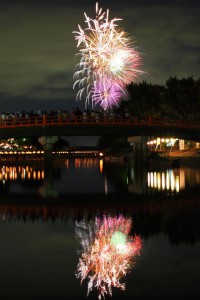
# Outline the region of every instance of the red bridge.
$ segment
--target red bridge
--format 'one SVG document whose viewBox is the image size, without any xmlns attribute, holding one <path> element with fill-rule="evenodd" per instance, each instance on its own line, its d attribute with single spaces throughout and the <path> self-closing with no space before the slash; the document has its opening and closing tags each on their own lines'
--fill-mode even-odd
<svg viewBox="0 0 200 300">
<path fill-rule="evenodd" d="M 12 119 L 0 119 L 0 138 L 10 138 L 34 136 L 93 136 L 110 135 L 133 136 L 172 136 L 184 139 L 200 141 L 200 122 L 193 123 L 195 122 L 182 121 L 174 119 L 164 118 L 154 118 L 150 116 L 146 118 L 131 117 L 119 116 L 115 117 L 111 116 L 100 116 L 96 117 L 88 116 L 87 117 L 81 116 L 68 116 L 64 118 L 56 116 L 48 116 L 44 115 L 40 117 L 10 118 Z"/>
</svg>

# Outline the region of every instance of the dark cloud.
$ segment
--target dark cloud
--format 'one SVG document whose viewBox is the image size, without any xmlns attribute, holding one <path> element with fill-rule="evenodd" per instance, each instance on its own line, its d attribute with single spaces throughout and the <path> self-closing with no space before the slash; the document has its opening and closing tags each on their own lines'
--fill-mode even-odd
<svg viewBox="0 0 200 300">
<path fill-rule="evenodd" d="M 110 5 L 113 3 L 114 5 L 118 5 L 122 6 L 123 4 L 126 5 L 132 5 L 130 4 L 139 5 L 151 5 L 149 6 L 156 5 L 173 5 L 184 6 L 182 5 L 194 6 L 194 5 L 198 6 L 200 5 L 199 0 L 162 0 L 164 1 L 156 0 L 134 0 L 136 1 L 128 0 L 123 0 L 123 2 L 120 0 L 115 0 L 114 3 L 110 0 L 102 0 L 98 1 L 94 0 L 78 0 L 74 1 L 68 0 L 42 0 L 44 1 L 38 0 L 9 0 L 9 2 L 6 0 L 0 0 L 0 4 L 6 4 L 4 5 L 20 3 L 28 5 L 32 4 L 37 5 L 41 5 L 42 3 L 46 5 L 62 5 L 73 6 L 78 7 L 76 6 L 82 5 L 82 6 L 95 4 L 97 1 L 101 6 L 104 5 Z"/>
</svg>

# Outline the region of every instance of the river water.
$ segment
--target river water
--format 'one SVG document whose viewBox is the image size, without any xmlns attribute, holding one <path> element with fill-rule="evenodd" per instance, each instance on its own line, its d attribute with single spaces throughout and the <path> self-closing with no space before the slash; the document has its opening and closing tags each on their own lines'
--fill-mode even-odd
<svg viewBox="0 0 200 300">
<path fill-rule="evenodd" d="M 199 299 L 200 295 L 199 275 L 200 271 L 200 167 L 196 165 L 174 169 L 166 166 L 157 166 L 147 169 L 129 162 L 116 161 L 108 162 L 92 158 L 80 158 L 75 159 L 58 159 L 52 168 L 45 169 L 40 161 L 17 163 L 2 162 L 0 169 L 0 267 L 0 299 L 95 299 L 106 298 L 123 299 Z"/>
</svg>

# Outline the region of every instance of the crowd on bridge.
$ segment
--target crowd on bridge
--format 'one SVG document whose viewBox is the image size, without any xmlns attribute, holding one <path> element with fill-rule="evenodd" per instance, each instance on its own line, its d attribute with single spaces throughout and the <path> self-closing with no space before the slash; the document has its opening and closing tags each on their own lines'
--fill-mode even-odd
<svg viewBox="0 0 200 300">
<path fill-rule="evenodd" d="M 64 120 L 76 118 L 83 119 L 83 121 L 88 119 L 89 118 L 93 119 L 97 121 L 101 117 L 107 117 L 111 118 L 122 117 L 129 117 L 130 113 L 126 110 L 125 111 L 121 113 L 117 113 L 111 110 L 110 111 L 100 110 L 94 110 L 86 109 L 82 112 L 77 106 L 77 108 L 73 108 L 70 112 L 66 110 L 52 110 L 48 112 L 44 110 L 26 111 L 25 110 L 18 112 L 2 112 L 0 115 L 0 123 L 3 124 L 7 121 L 9 120 L 13 120 L 41 118 L 45 117 Z"/>
</svg>

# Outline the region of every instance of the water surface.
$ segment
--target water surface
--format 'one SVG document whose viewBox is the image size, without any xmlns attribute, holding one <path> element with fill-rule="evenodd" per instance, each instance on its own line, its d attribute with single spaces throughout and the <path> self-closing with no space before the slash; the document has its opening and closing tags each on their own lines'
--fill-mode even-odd
<svg viewBox="0 0 200 300">
<path fill-rule="evenodd" d="M 80 285 L 80 279 L 76 277 L 79 260 L 85 252 L 90 255 L 95 241 L 101 241 L 103 231 L 104 242 L 109 243 L 115 232 L 126 233 L 126 242 L 135 237 L 139 237 L 141 241 L 141 248 L 138 255 L 127 257 L 134 263 L 120 279 L 120 283 L 126 283 L 126 290 L 115 287 L 112 288 L 112 299 L 198 299 L 200 295 L 199 281 L 200 265 L 200 200 L 199 196 L 200 184 L 200 170 L 196 167 L 191 167 L 176 169 L 161 168 L 147 170 L 128 162 L 122 163 L 106 164 L 101 161 L 89 158 L 83 159 L 65 160 L 56 164 L 52 170 L 47 173 L 42 164 L 6 165 L 1 165 L 0 180 L 1 189 L 0 202 L 0 245 L 1 249 L 0 262 L 1 269 L 0 278 L 1 286 L 0 295 L 1 299 L 83 299 L 87 298 L 88 276 Z M 87 299 L 90 299 L 98 299 L 98 291 L 94 286 Z M 117 223 L 118 218 L 123 218 L 123 226 Z M 128 232 L 127 221 L 131 219 L 131 228 Z M 123 242 L 117 251 L 125 251 Z M 105 218 L 110 220 L 109 226 L 104 224 Z M 120 264 L 122 254 L 117 253 Z"/>
</svg>

